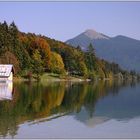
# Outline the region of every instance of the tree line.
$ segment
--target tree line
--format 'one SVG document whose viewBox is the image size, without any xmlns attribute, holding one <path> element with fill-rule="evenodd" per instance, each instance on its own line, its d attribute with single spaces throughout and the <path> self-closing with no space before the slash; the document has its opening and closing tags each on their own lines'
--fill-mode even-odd
<svg viewBox="0 0 140 140">
<path fill-rule="evenodd" d="M 67 44 L 63 42 L 40 35 L 37 35 L 33 33 L 26 33 L 20 32 L 14 22 L 13 22 L 9 25 L 8 25 L 5 20 L 3 23 L 0 23 L 0 63 L 3 64 L 9 64 L 9 63 L 14 65 L 16 74 L 19 75 L 30 75 L 35 74 L 38 79 L 42 73 L 47 72 L 53 72 L 53 73 L 69 75 L 81 76 L 92 79 L 98 78 L 102 79 L 107 78 L 111 78 L 119 74 L 124 77 L 128 77 L 130 75 L 134 77 L 134 76 L 139 75 L 134 71 L 129 72 L 125 70 L 124 70 L 117 64 L 112 62 L 110 63 L 104 60 L 102 60 L 97 57 L 96 56 L 94 48 L 90 43 L 86 51 L 82 51 L 81 47 L 79 46 L 76 48 Z"/>
</svg>

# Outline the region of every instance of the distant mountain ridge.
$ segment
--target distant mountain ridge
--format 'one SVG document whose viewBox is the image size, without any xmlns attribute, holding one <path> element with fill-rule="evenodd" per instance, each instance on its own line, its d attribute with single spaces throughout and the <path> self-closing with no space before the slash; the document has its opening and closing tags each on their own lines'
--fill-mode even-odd
<svg viewBox="0 0 140 140">
<path fill-rule="evenodd" d="M 94 30 L 89 29 L 87 30 L 86 30 L 83 34 L 90 38 L 91 40 L 94 39 L 109 39 L 109 37 L 101 33 L 99 33 Z"/>
<path fill-rule="evenodd" d="M 66 43 L 76 47 L 79 45 L 84 50 L 86 50 L 87 47 L 91 42 L 94 47 L 97 55 L 97 56 L 111 62 L 114 62 L 120 64 L 121 67 L 128 70 L 135 70 L 138 72 L 140 72 L 140 40 L 138 40 L 128 37 L 120 35 L 114 37 L 110 37 L 101 33 L 98 33 L 98 32 L 94 30 L 89 29 L 84 32 L 73 38 L 66 41 Z"/>
</svg>

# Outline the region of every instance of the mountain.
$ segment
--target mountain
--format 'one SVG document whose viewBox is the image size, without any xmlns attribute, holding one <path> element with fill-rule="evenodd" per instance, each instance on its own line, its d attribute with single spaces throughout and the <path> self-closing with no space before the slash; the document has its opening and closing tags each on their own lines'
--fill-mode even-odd
<svg viewBox="0 0 140 140">
<path fill-rule="evenodd" d="M 63 42 L 40 35 L 37 35 L 33 33 L 26 33 L 19 31 L 15 23 L 13 21 L 9 26 L 6 22 L 0 24 L 0 64 L 13 64 L 14 66 L 15 74 L 23 77 L 30 80 L 34 73 L 36 80 L 40 80 L 40 77 L 43 73 L 48 72 L 65 75 L 66 74 L 79 76 L 89 78 L 93 80 L 98 79 L 102 79 L 107 78 L 112 79 L 117 77 L 134 79 L 135 72 L 129 73 L 120 68 L 119 64 L 110 63 L 106 61 L 101 60 L 94 55 L 94 50 L 91 46 L 87 52 L 84 52 L 79 49 L 73 47 Z M 95 38 L 102 39 L 109 39 L 105 35 L 99 34 L 95 31 L 88 31 L 84 34 L 93 40 L 93 34 Z"/>
<path fill-rule="evenodd" d="M 32 33 L 26 33 L 19 31 L 15 23 L 13 21 L 9 26 L 6 22 L 0 24 L 0 64 L 13 64 L 15 72 L 14 74 L 30 80 L 33 78 L 40 80 L 42 74 L 46 72 L 53 73 L 66 76 L 66 79 L 68 78 L 67 76 L 80 76 L 85 79 L 86 78 L 93 80 L 103 79 L 107 78 L 108 79 L 112 79 L 116 78 L 123 79 L 121 78 L 127 79 L 134 80 L 132 79 L 139 80 L 140 76 L 133 71 L 129 72 L 121 68 L 118 64 L 114 63 L 110 63 L 97 57 L 96 57 L 93 46 L 91 44 L 89 48 L 85 53 L 79 48 L 75 48 L 72 46 L 65 43 L 45 36 L 39 35 Z M 95 31 L 88 31 L 84 34 L 92 40 L 93 37 L 99 39 L 108 40 L 108 37 Z M 32 77 L 33 73 L 36 76 Z"/>
<path fill-rule="evenodd" d="M 87 47 L 91 42 L 94 47 L 96 52 L 96 54 L 97 56 L 104 59 L 108 61 L 117 63 L 123 68 L 129 70 L 134 70 L 138 72 L 140 72 L 140 40 L 138 40 L 124 36 L 120 35 L 114 37 L 110 37 L 101 33 L 99 33 L 94 30 L 89 29 L 79 35 L 71 39 L 66 41 L 67 44 L 77 47 L 78 45 L 81 46 L 82 50 L 84 50 L 85 51 Z"/>
</svg>

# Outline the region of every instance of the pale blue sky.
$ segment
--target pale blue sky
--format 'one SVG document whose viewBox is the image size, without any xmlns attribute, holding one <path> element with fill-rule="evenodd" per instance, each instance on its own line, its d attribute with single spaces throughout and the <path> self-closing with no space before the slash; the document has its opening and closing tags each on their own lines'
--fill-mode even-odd
<svg viewBox="0 0 140 140">
<path fill-rule="evenodd" d="M 14 21 L 20 30 L 24 32 L 30 32 L 45 35 L 49 37 L 54 38 L 58 40 L 65 41 L 68 39 L 72 38 L 87 29 L 93 29 L 99 32 L 101 32 L 109 36 L 124 35 L 140 40 L 140 2 L 0 2 L 0 22 L 3 22 L 5 20 L 9 23 Z"/>
</svg>

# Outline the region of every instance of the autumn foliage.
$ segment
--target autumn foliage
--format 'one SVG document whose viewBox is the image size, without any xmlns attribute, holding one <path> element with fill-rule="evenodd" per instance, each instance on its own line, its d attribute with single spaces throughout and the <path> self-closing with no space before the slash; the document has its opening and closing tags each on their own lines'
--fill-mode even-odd
<svg viewBox="0 0 140 140">
<path fill-rule="evenodd" d="M 122 70 L 119 66 L 119 65 L 114 63 L 110 63 L 104 60 L 97 58 L 95 53 L 94 46 L 91 45 L 93 44 L 89 44 L 86 51 L 82 51 L 80 46 L 77 46 L 77 48 L 75 48 L 63 42 L 48 38 L 48 37 L 31 33 L 24 33 L 20 32 L 14 22 L 9 25 L 5 22 L 4 23 L 0 23 L 0 63 L 7 64 L 12 63 L 14 66 L 16 70 L 17 74 L 29 73 L 33 73 L 37 75 L 37 77 L 44 72 L 51 72 L 60 74 L 64 74 L 66 73 L 70 75 L 83 76 L 93 79 L 97 77 L 101 79 L 105 78 L 109 78 L 111 76 L 119 73 L 127 75 L 127 71 Z"/>
</svg>

